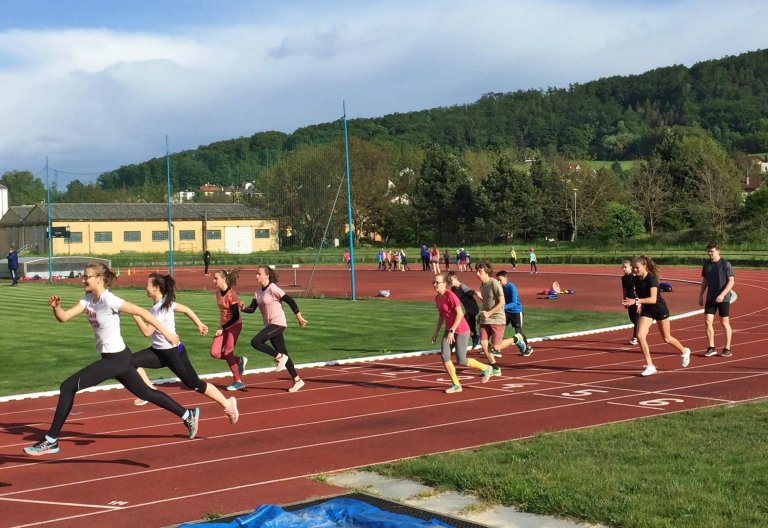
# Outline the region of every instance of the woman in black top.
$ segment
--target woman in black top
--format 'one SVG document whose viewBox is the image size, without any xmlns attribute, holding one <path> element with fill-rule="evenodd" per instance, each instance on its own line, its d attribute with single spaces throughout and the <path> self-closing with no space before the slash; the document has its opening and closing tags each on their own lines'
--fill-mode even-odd
<svg viewBox="0 0 768 528">
<path fill-rule="evenodd" d="M 632 299 L 636 298 L 634 287 L 634 276 L 632 270 L 632 264 L 630 260 L 624 260 L 622 268 L 623 274 L 621 278 L 623 295 L 622 299 Z M 639 317 L 639 307 L 633 304 L 626 307 L 630 321 L 633 325 L 633 332 L 632 337 L 627 344 L 634 345 L 638 345 L 637 334 L 637 324 Z"/>
<path fill-rule="evenodd" d="M 640 315 L 637 325 L 637 337 L 646 361 L 646 366 L 640 375 L 647 376 L 655 374 L 657 370 L 653 363 L 650 353 L 647 337 L 651 325 L 655 319 L 660 334 L 666 343 L 673 345 L 681 354 L 681 365 L 686 368 L 690 362 L 690 349 L 685 347 L 675 338 L 671 334 L 668 308 L 659 290 L 659 271 L 653 260 L 645 256 L 641 256 L 634 259 L 632 263 L 632 270 L 634 274 L 635 298 L 624 298 L 623 306 L 637 306 L 641 308 Z"/>
</svg>

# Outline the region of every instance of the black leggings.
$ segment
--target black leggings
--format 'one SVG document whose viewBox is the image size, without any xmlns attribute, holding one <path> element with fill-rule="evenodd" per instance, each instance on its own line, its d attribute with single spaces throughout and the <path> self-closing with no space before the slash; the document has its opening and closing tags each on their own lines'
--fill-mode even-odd
<svg viewBox="0 0 768 528">
<path fill-rule="evenodd" d="M 286 327 L 269 324 L 251 339 L 251 346 L 256 349 L 269 355 L 274 358 L 279 354 L 283 354 L 288 355 L 283 335 Z M 286 367 L 291 376 L 295 378 L 299 376 L 292 360 L 289 356 Z M 272 343 L 272 347 L 266 344 L 268 340 Z"/>
<path fill-rule="evenodd" d="M 127 348 L 120 352 L 114 353 L 101 353 L 102 358 L 80 370 L 63 381 L 60 386 L 60 394 L 53 421 L 49 430 L 48 435 L 53 438 L 58 438 L 62 428 L 73 406 L 75 394 L 81 390 L 98 385 L 102 382 L 113 378 L 118 381 L 137 397 L 150 402 L 171 412 L 181 418 L 187 410 L 161 391 L 152 389 L 146 385 L 132 364 L 132 352 Z"/>
<path fill-rule="evenodd" d="M 633 338 L 637 338 L 637 325 L 640 315 L 637 310 L 637 306 L 631 305 L 627 307 L 628 316 L 630 320 L 633 325 Z"/>
<path fill-rule="evenodd" d="M 477 323 L 477 314 L 471 314 L 466 311 L 464 317 L 467 322 L 469 326 L 471 335 L 473 336 L 478 335 L 476 321 Z"/>
<path fill-rule="evenodd" d="M 177 347 L 169 349 L 158 349 L 151 347 L 141 350 L 133 355 L 133 366 L 136 368 L 140 367 L 152 369 L 157 369 L 166 367 L 179 377 L 181 381 L 186 387 L 204 395 L 207 387 L 207 383 L 200 379 L 189 359 L 186 349 L 180 352 Z"/>
</svg>

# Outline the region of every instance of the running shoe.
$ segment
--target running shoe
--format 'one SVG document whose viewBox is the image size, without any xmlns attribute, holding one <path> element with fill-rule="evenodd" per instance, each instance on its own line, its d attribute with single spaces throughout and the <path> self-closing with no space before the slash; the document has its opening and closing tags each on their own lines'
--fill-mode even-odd
<svg viewBox="0 0 768 528">
<path fill-rule="evenodd" d="M 282 352 L 280 357 L 276 359 L 276 364 L 275 371 L 278 372 L 285 370 L 287 362 L 289 358 L 287 354 L 283 353 Z"/>
<path fill-rule="evenodd" d="M 492 375 L 492 369 L 493 368 L 489 367 L 484 370 L 483 370 L 481 375 L 482 377 L 481 382 L 483 383 L 487 383 L 490 379 Z"/>
<path fill-rule="evenodd" d="M 637 338 L 633 337 L 628 342 L 628 344 L 633 345 L 637 345 L 638 343 L 638 342 Z"/>
<path fill-rule="evenodd" d="M 133 401 L 133 405 L 136 406 L 143 406 L 147 404 L 149 402 L 146 400 L 144 400 L 140 398 L 135 398 Z"/>
<path fill-rule="evenodd" d="M 502 372 L 499 366 L 493 366 L 492 369 L 492 376 L 501 376 Z"/>
<path fill-rule="evenodd" d="M 514 335 L 515 340 L 515 344 L 520 350 L 521 355 L 526 355 L 525 353 L 527 346 L 523 337 L 520 333 L 518 333 Z"/>
<path fill-rule="evenodd" d="M 491 354 L 495 357 L 499 358 L 503 357 L 501 351 L 497 350 L 494 346 L 489 343 L 489 347 Z"/>
<path fill-rule="evenodd" d="M 295 381 L 293 385 L 287 391 L 293 393 L 299 391 L 303 386 L 304 388 L 305 382 L 301 379 L 297 380 L 299 381 Z"/>
<path fill-rule="evenodd" d="M 183 420 L 185 426 L 188 428 L 189 432 L 188 439 L 195 439 L 198 429 L 199 417 L 200 411 L 198 407 L 193 409 L 188 409 L 189 413 L 187 418 Z"/>
<path fill-rule="evenodd" d="M 231 385 L 227 387 L 228 392 L 229 391 L 233 391 L 242 390 L 245 388 L 245 384 L 241 381 L 234 381 Z"/>
<path fill-rule="evenodd" d="M 448 394 L 459 393 L 463 391 L 462 386 L 456 384 L 452 384 L 449 388 L 445 390 L 445 393 Z"/>
<path fill-rule="evenodd" d="M 532 355 L 534 349 L 529 345 L 526 345 L 525 351 L 521 353 L 525 357 Z"/>
<path fill-rule="evenodd" d="M 708 347 L 704 354 L 705 357 L 709 357 L 716 356 L 718 353 L 717 349 L 713 347 Z"/>
<path fill-rule="evenodd" d="M 24 452 L 28 455 L 33 456 L 38 456 L 46 454 L 54 454 L 59 452 L 58 440 L 51 442 L 44 438 L 32 446 L 23 448 Z"/>
<path fill-rule="evenodd" d="M 249 359 L 245 356 L 241 356 L 239 361 L 238 364 L 238 371 L 241 378 L 244 374 L 246 365 Z"/>
<path fill-rule="evenodd" d="M 643 371 L 642 370 L 641 376 L 649 376 L 653 375 L 657 373 L 657 370 L 655 366 L 651 365 L 647 365 Z"/>
<path fill-rule="evenodd" d="M 724 348 L 722 351 L 721 356 L 724 357 L 730 357 L 732 356 L 732 352 L 731 351 L 729 348 Z"/>
<path fill-rule="evenodd" d="M 239 418 L 239 411 L 237 405 L 237 401 L 235 397 L 230 397 L 228 400 L 229 404 L 227 409 L 224 410 L 225 414 L 228 418 L 231 424 L 236 424 Z"/>
<path fill-rule="evenodd" d="M 681 363 L 682 367 L 687 367 L 690 363 L 691 350 L 689 348 L 685 348 L 681 356 Z"/>
</svg>

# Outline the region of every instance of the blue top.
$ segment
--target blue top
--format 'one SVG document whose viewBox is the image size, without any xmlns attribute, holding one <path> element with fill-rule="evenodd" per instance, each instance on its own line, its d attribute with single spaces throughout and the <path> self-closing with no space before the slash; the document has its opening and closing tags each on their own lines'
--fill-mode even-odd
<svg viewBox="0 0 768 528">
<path fill-rule="evenodd" d="M 509 280 L 505 285 L 502 286 L 505 300 L 504 311 L 511 313 L 522 313 L 523 311 L 522 305 L 519 298 L 516 286 Z"/>
<path fill-rule="evenodd" d="M 18 269 L 18 255 L 16 251 L 12 250 L 8 252 L 7 258 L 8 266 L 9 270 L 14 270 Z"/>
</svg>

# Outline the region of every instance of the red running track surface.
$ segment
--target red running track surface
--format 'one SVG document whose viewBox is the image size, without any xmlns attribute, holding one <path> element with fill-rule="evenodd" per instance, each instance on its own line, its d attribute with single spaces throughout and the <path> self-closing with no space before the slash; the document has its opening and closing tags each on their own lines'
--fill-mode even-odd
<svg viewBox="0 0 768 528">
<path fill-rule="evenodd" d="M 738 302 L 733 306 L 731 319 L 735 332 L 732 358 L 702 357 L 706 346 L 701 315 L 672 322 L 673 334 L 695 351 L 689 368 L 680 368 L 679 355 L 652 333 L 652 352 L 660 374 L 645 379 L 638 376 L 644 362 L 638 348 L 626 345 L 627 330 L 536 343 L 533 356 L 506 355 L 500 362 L 504 374 L 482 385 L 479 378 L 462 373 L 463 393 L 449 396 L 442 392 L 449 382 L 437 355 L 305 369 L 302 373 L 308 385 L 296 394 L 285 393 L 285 373 L 247 376 L 248 390 L 237 394 L 242 418 L 231 426 L 216 403 L 173 385 L 163 387 L 184 406 L 201 406 L 200 437 L 190 442 L 177 418 L 159 408 L 131 406 L 132 396 L 123 390 L 79 394 L 60 441 L 60 454 L 32 459 L 20 451 L 47 430 L 56 398 L 39 398 L 0 403 L 0 527 L 165 526 L 198 519 L 206 514 L 243 512 L 265 503 L 283 504 L 337 494 L 342 490 L 311 479 L 315 475 L 400 459 L 524 438 L 543 432 L 582 428 L 705 407 L 727 405 L 765 397 L 768 390 L 768 311 L 765 300 L 768 289 L 768 274 L 763 270 L 737 270 Z M 583 308 L 588 295 L 605 298 L 605 306 L 616 306 L 619 283 L 613 269 L 573 267 L 535 276 L 516 273 L 512 279 L 520 286 L 526 307 L 536 303 L 530 294 L 553 280 L 578 293 L 543 305 L 561 309 L 564 301 Z M 674 282 L 675 292 L 666 296 L 675 314 L 696 308 L 698 269 L 666 269 L 664 278 L 691 282 Z M 413 272 L 386 279 L 392 284 L 413 280 L 401 291 L 426 289 L 428 273 Z"/>
</svg>

